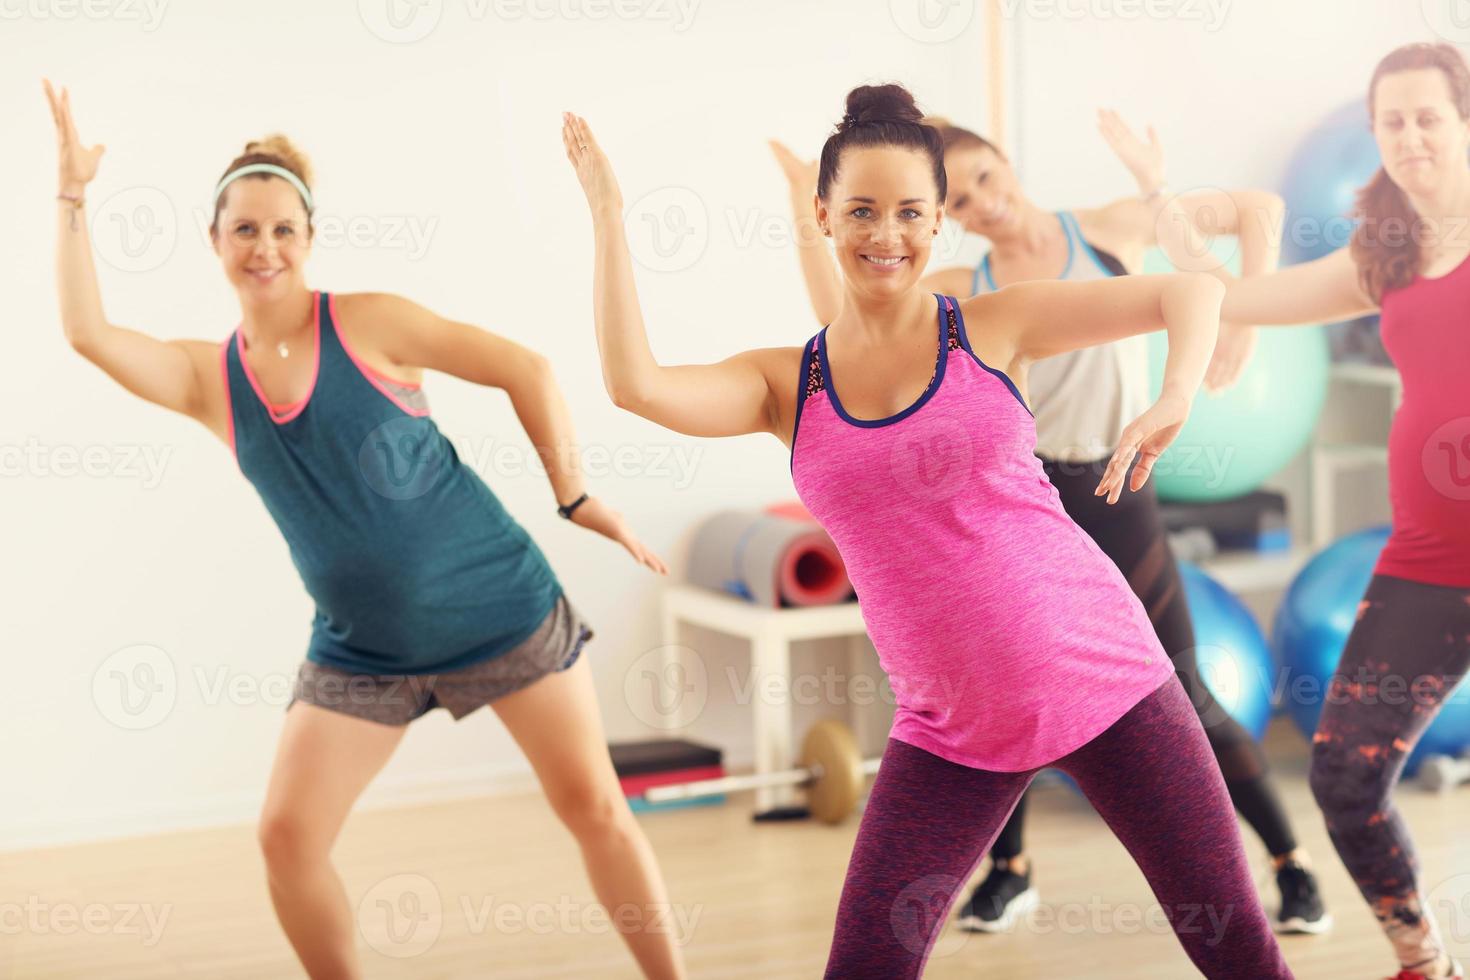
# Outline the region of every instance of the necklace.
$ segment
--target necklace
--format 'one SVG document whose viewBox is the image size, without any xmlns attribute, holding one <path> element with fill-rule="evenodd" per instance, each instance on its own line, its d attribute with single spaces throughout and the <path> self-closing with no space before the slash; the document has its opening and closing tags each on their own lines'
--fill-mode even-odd
<svg viewBox="0 0 1470 980">
<path fill-rule="evenodd" d="M 277 350 L 280 357 L 284 359 L 289 356 L 289 350 L 284 341 L 279 341 L 277 344 Z"/>
</svg>

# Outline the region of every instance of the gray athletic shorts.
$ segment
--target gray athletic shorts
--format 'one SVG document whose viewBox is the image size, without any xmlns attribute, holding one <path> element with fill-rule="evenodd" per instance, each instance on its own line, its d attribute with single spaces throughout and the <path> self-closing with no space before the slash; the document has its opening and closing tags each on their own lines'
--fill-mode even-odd
<svg viewBox="0 0 1470 980">
<path fill-rule="evenodd" d="M 570 668 L 594 633 L 563 594 L 533 634 L 506 653 L 460 670 L 438 674 L 382 675 L 355 673 L 307 660 L 300 667 L 291 704 L 300 701 L 386 725 L 404 725 L 435 708 L 445 708 L 457 721 L 482 706 L 524 688 L 543 677 Z"/>
</svg>

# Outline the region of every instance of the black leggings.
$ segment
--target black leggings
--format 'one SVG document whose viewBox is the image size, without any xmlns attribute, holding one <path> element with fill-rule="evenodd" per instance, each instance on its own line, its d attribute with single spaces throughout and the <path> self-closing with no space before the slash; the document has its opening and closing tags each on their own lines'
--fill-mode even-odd
<svg viewBox="0 0 1470 980">
<path fill-rule="evenodd" d="M 1066 512 L 1120 569 L 1145 608 L 1164 650 L 1171 656 L 1178 677 L 1200 717 L 1235 808 L 1258 835 L 1273 856 L 1281 856 L 1297 847 L 1285 810 L 1268 777 L 1265 755 L 1247 731 L 1226 713 L 1201 681 L 1195 650 L 1195 637 L 1182 581 L 1168 543 L 1152 483 L 1135 493 L 1125 486 L 1116 505 L 1093 493 L 1107 464 L 1106 459 L 1089 463 L 1069 463 L 1043 459 L 1044 470 L 1058 491 Z M 1023 853 L 1024 795 L 990 851 L 995 858 L 1008 859 Z"/>
</svg>

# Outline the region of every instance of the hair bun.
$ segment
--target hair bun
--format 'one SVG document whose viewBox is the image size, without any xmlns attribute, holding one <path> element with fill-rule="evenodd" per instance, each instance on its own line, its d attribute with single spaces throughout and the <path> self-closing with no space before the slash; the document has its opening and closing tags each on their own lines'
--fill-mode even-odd
<svg viewBox="0 0 1470 980">
<path fill-rule="evenodd" d="M 264 155 L 278 158 L 286 168 L 294 173 L 308 186 L 312 186 L 312 170 L 307 157 L 284 134 L 274 133 L 257 140 L 249 141 L 245 147 L 245 155 Z"/>
<path fill-rule="evenodd" d="M 841 132 L 858 125 L 877 123 L 920 123 L 924 118 L 913 97 L 902 85 L 891 84 L 861 86 L 852 90 L 848 95 L 845 114 L 838 128 Z"/>
</svg>

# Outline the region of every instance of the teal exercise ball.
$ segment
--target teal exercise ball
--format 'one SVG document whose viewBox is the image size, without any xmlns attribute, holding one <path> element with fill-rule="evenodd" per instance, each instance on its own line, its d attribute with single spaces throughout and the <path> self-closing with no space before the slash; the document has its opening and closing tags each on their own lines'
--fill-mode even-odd
<svg viewBox="0 0 1470 980">
<path fill-rule="evenodd" d="M 1161 500 L 1201 502 L 1234 498 L 1256 490 L 1305 447 L 1317 423 L 1329 387 L 1330 355 L 1327 335 L 1321 326 L 1263 327 L 1254 355 L 1236 384 L 1217 396 L 1200 389 L 1181 433 L 1156 463 L 1152 479 Z M 1162 388 L 1163 370 L 1167 355 L 1167 335 L 1163 330 L 1149 334 L 1149 367 L 1151 395 L 1156 399 Z M 1217 239 L 1211 249 L 1238 274 L 1239 262 L 1233 237 Z M 1173 272 L 1173 268 L 1158 248 L 1150 251 L 1143 268 L 1144 273 Z"/>
</svg>

